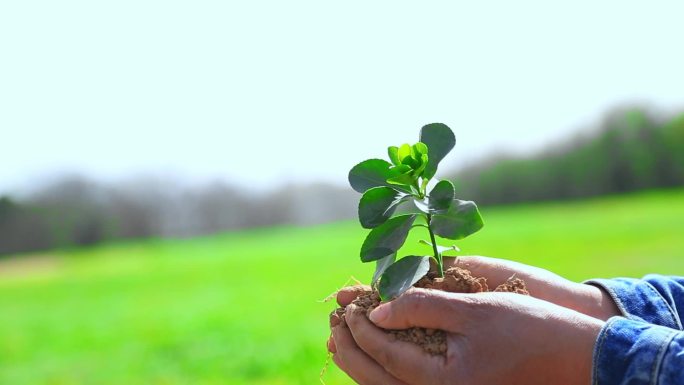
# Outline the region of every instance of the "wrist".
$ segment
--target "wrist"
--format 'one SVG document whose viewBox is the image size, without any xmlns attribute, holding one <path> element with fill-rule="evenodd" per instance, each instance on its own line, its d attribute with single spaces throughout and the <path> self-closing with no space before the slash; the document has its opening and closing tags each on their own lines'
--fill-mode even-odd
<svg viewBox="0 0 684 385">
<path fill-rule="evenodd" d="M 581 316 L 576 328 L 573 338 L 577 338 L 577 345 L 575 345 L 575 350 L 570 356 L 575 358 L 576 362 L 565 369 L 569 369 L 569 379 L 568 384 L 588 384 L 592 382 L 593 362 L 593 355 L 599 334 L 606 323 L 592 316 Z"/>
<path fill-rule="evenodd" d="M 579 296 L 578 311 L 595 318 L 605 321 L 614 316 L 620 316 L 622 314 L 612 298 L 605 290 L 597 286 L 589 284 L 576 284 L 580 294 Z"/>
</svg>

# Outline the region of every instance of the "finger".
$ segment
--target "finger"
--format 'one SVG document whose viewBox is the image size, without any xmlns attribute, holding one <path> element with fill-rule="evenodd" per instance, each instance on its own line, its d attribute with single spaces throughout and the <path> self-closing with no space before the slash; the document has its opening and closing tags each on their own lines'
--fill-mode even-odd
<svg viewBox="0 0 684 385">
<path fill-rule="evenodd" d="M 327 348 L 329 352 L 334 354 L 337 352 L 333 337 L 331 335 L 328 340 L 327 343 Z"/>
<path fill-rule="evenodd" d="M 337 349 L 337 353 L 333 355 L 333 360 L 337 366 L 359 384 L 364 385 L 407 385 L 393 377 L 382 367 L 361 350 L 356 344 L 347 325 L 343 323 L 333 329 L 333 337 Z"/>
<path fill-rule="evenodd" d="M 493 288 L 505 282 L 510 277 L 517 273 L 514 269 L 506 264 L 506 261 L 480 256 L 461 256 L 459 257 L 453 257 L 444 258 L 444 263 L 445 267 L 457 267 L 469 270 L 474 277 L 482 277 L 486 278 L 488 286 Z"/>
<path fill-rule="evenodd" d="M 525 281 L 528 290 L 531 295 L 542 299 L 551 300 L 555 298 L 553 291 L 548 288 L 557 286 L 562 282 L 571 282 L 556 274 L 544 269 L 516 262 L 481 256 L 464 256 L 462 257 L 445 259 L 445 265 L 454 266 L 470 270 L 473 276 L 486 278 L 488 285 L 492 289 L 508 281 L 510 277 L 514 276 Z"/>
<path fill-rule="evenodd" d="M 428 384 L 437 383 L 435 374 L 440 372 L 440 362 L 443 358 L 430 355 L 419 346 L 415 344 L 398 340 L 385 331 L 372 324 L 358 307 L 351 305 L 352 312 L 348 310 L 347 321 L 355 342 L 365 353 L 378 363 L 388 372 L 395 377 L 408 383 L 415 384 Z"/>
<path fill-rule="evenodd" d="M 344 313 L 344 309 L 340 308 L 337 308 L 330 313 L 329 318 L 329 324 L 331 328 L 336 326 L 340 324 L 342 321 Z"/>
<path fill-rule="evenodd" d="M 339 354 L 333 354 L 332 359 L 338 368 L 346 373 L 347 373 L 348 368 L 342 360 Z"/>
<path fill-rule="evenodd" d="M 344 307 L 348 305 L 355 299 L 360 295 L 367 292 L 371 290 L 369 286 L 361 285 L 357 285 L 353 286 L 343 287 L 337 294 L 337 301 L 340 306 Z"/>
<path fill-rule="evenodd" d="M 353 376 L 353 373 L 350 369 L 348 365 L 344 362 L 339 354 L 334 354 L 332 357 L 333 362 L 335 363 L 338 368 L 344 372 L 358 384 L 362 384 L 360 381 Z M 352 374 L 350 374 L 350 370 L 352 373 Z"/>
<path fill-rule="evenodd" d="M 373 310 L 369 315 L 370 320 L 378 326 L 385 329 L 406 329 L 412 327 L 419 327 L 443 330 L 456 333 L 460 333 L 472 322 L 482 314 L 483 306 L 487 302 L 481 300 L 489 298 L 484 293 L 476 294 L 448 293 L 443 291 L 422 289 L 411 289 L 393 301 L 382 304 Z M 344 317 L 349 318 L 349 309 Z"/>
</svg>

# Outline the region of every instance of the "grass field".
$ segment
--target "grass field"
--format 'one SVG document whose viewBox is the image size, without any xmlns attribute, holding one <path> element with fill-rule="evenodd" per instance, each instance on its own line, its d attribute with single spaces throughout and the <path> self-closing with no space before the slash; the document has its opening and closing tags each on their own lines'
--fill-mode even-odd
<svg viewBox="0 0 684 385">
<path fill-rule="evenodd" d="M 334 305 L 316 302 L 341 286 L 352 275 L 367 282 L 374 267 L 359 262 L 357 253 L 365 233 L 355 221 L 308 228 L 271 228 L 185 240 L 149 240 L 10 259 L 0 263 L 0 384 L 315 384 L 326 357 L 327 315 Z M 684 189 L 560 204 L 546 204 L 482 209 L 486 224 L 482 232 L 459 244 L 465 254 L 482 254 L 539 265 L 576 280 L 600 276 L 639 276 L 649 272 L 684 275 Z M 331 368 L 325 378 L 327 384 L 350 384 L 339 370 Z M 414 236 L 407 244 L 407 251 L 427 253 Z"/>
</svg>

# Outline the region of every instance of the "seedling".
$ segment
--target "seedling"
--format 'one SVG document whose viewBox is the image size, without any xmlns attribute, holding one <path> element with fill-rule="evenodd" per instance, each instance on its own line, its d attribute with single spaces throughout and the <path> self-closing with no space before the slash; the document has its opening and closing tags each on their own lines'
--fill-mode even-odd
<svg viewBox="0 0 684 385">
<path fill-rule="evenodd" d="M 371 229 L 361 247 L 360 256 L 362 262 L 376 262 L 376 268 L 372 280 L 372 286 L 377 289 L 383 300 L 389 300 L 402 294 L 430 271 L 430 259 L 434 259 L 437 277 L 444 277 L 443 255 L 446 250 L 459 250 L 456 246 L 446 247 L 437 245 L 436 236 L 452 240 L 461 240 L 483 228 L 483 221 L 475 202 L 456 199 L 454 185 L 448 180 L 434 180 L 440 161 L 455 147 L 455 136 L 449 127 L 439 122 L 422 127 L 418 143 L 412 145 L 390 146 L 387 151 L 391 163 L 381 159 L 369 159 L 354 166 L 349 173 L 349 181 L 352 188 L 362 194 L 358 208 L 358 215 L 361 225 L 367 229 Z M 397 259 L 398 250 L 404 245 L 410 231 L 415 228 L 427 229 L 429 239 L 420 242 L 431 247 L 433 255 L 425 256 L 412 255 Z M 392 216 L 399 206 L 412 201 L 416 209 L 406 214 Z M 428 186 L 433 186 L 428 193 Z"/>
</svg>

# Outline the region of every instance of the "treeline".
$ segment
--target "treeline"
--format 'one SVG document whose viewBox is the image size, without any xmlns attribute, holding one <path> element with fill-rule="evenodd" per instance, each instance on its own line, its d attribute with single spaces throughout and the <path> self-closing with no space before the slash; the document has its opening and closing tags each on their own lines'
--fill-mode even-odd
<svg viewBox="0 0 684 385">
<path fill-rule="evenodd" d="M 452 178 L 455 182 L 458 196 L 485 204 L 503 204 L 547 200 L 566 200 L 656 188 L 665 188 L 684 185 L 684 114 L 666 118 L 642 108 L 619 109 L 608 115 L 596 129 L 560 145 L 550 147 L 543 152 L 529 157 L 504 157 L 493 159 L 460 172 Z"/>
<path fill-rule="evenodd" d="M 0 255 L 99 243 L 108 240 L 156 237 L 187 237 L 235 229 L 284 224 L 312 224 L 353 217 L 356 209 L 356 194 L 352 190 L 326 185 L 286 186 L 274 193 L 252 194 L 223 183 L 213 183 L 202 186 L 184 187 L 171 180 L 145 179 L 132 180 L 116 186 L 98 183 L 79 177 L 70 177 L 45 186 L 35 193 L 19 201 L 0 196 Z"/>
<path fill-rule="evenodd" d="M 188 187 L 169 179 L 141 178 L 111 185 L 76 177 L 58 180 L 21 199 L 0 196 L 0 256 L 14 253 L 93 244 L 109 240 L 154 237 L 186 237 L 235 229 L 283 224 L 311 224 L 355 217 L 359 196 L 351 188 L 325 185 L 286 186 L 275 192 L 259 194 L 222 183 Z M 684 114 L 668 118 L 643 108 L 617 110 L 607 116 L 596 129 L 533 156 L 492 159 L 453 175 L 459 198 L 476 200 L 479 204 L 504 204 L 534 201 L 571 199 L 654 188 L 684 186 Z"/>
</svg>

